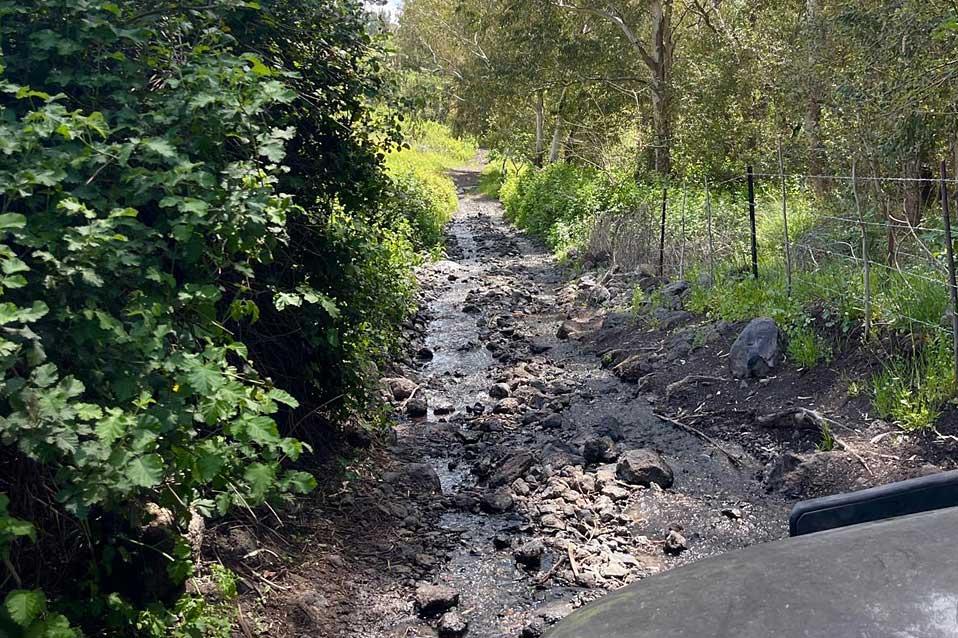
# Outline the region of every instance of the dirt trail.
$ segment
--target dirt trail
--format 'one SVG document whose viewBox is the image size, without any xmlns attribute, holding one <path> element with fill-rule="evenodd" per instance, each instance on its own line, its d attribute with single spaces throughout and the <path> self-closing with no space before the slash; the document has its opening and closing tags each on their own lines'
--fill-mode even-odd
<svg viewBox="0 0 958 638">
<path fill-rule="evenodd" d="M 737 431 L 710 441 L 655 416 L 652 402 L 662 402 L 642 383 L 626 383 L 603 366 L 599 353 L 641 331 L 626 314 L 612 311 L 607 299 L 589 300 L 604 286 L 574 284 L 546 250 L 520 235 L 503 219 L 500 204 L 477 193 L 478 168 L 455 173 L 461 205 L 448 230 L 448 259 L 425 266 L 420 274 L 426 297 L 416 328 L 417 353 L 390 373 L 398 411 L 420 416 L 402 416 L 393 441 L 349 469 L 352 479 L 335 490 L 327 486 L 325 500 L 290 526 L 305 562 L 279 567 L 259 564 L 257 576 L 284 583 L 281 592 L 250 612 L 261 617 L 259 631 L 276 636 L 454 636 L 465 623 L 472 638 L 535 636 L 579 605 L 637 579 L 702 557 L 785 536 L 789 499 L 766 488 L 771 442 L 748 446 Z M 672 470 L 675 484 L 664 489 L 654 482 L 643 487 L 615 468 L 630 450 L 655 450 Z M 679 402 L 690 406 L 719 399 L 713 388 L 683 387 Z M 661 335 L 632 351 L 662 352 L 666 338 Z M 570 314 L 581 319 L 565 339 L 556 336 Z M 450 591 L 419 590 L 422 584 L 442 585 Z M 750 429 L 743 416 L 739 430 Z M 424 615 L 422 605 L 438 610 Z"/>
</svg>

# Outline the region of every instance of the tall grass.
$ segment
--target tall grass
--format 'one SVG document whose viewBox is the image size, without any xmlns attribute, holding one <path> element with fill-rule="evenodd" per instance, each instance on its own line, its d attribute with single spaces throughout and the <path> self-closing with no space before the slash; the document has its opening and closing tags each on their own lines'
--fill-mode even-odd
<svg viewBox="0 0 958 638">
<path fill-rule="evenodd" d="M 443 240 L 443 229 L 456 209 L 458 200 L 455 185 L 445 172 L 465 164 L 476 156 L 477 148 L 475 140 L 455 138 L 447 127 L 436 122 L 423 121 L 407 124 L 405 132 L 407 147 L 390 153 L 385 160 L 387 172 L 394 182 L 396 204 L 405 216 L 411 227 L 410 237 L 419 250 L 439 251 Z"/>
</svg>

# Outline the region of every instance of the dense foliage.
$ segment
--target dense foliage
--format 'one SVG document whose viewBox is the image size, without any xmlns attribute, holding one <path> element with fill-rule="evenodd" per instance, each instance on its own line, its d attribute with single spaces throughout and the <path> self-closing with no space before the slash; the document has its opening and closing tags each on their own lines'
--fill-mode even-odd
<svg viewBox="0 0 958 638">
<path fill-rule="evenodd" d="M 412 301 L 411 269 L 439 240 L 439 228 L 455 203 L 451 183 L 436 172 L 475 151 L 467 145 L 451 149 L 440 128 L 432 127 L 436 158 L 414 167 L 415 151 L 402 151 L 386 170 L 385 158 L 404 136 L 397 115 L 380 101 L 388 92 L 383 42 L 367 30 L 367 16 L 358 0 L 263 1 L 217 0 L 193 8 L 172 2 L 85 0 L 0 2 L 0 173 L 3 191 L 0 215 L 0 358 L 4 375 L 0 398 L 0 554 L 2 560 L 0 635 L 75 636 L 81 626 L 99 635 L 225 635 L 199 600 L 180 596 L 197 548 L 179 534 L 202 518 L 309 491 L 317 481 L 294 463 L 312 444 L 329 436 L 326 418 L 364 407 L 368 373 L 393 348 Z"/>
</svg>

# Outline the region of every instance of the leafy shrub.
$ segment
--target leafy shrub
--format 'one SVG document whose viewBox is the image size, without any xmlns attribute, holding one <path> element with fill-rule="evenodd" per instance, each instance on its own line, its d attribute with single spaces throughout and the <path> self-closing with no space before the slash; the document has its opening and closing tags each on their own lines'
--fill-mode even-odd
<svg viewBox="0 0 958 638">
<path fill-rule="evenodd" d="M 442 219 L 435 211 L 410 212 L 396 192 L 414 191 L 448 206 L 448 189 L 428 179 L 389 181 L 381 156 L 401 137 L 393 115 L 373 109 L 372 99 L 381 89 L 382 50 L 367 33 L 361 3 L 351 0 L 259 3 L 221 0 L 199 6 L 99 0 L 42 0 L 0 5 L 0 118 L 3 209 L 0 219 L 0 361 L 4 375 L 0 396 L 0 478 L 10 488 L 0 507 L 0 554 L 16 578 L 45 588 L 5 591 L 10 634 L 69 636 L 71 622 L 99 635 L 228 635 L 204 601 L 179 594 L 191 572 L 190 549 L 178 535 L 147 538 L 151 512 L 169 512 L 171 530 L 183 529 L 193 515 L 212 516 L 309 491 L 316 479 L 293 466 L 315 433 L 296 426 L 323 424 L 317 413 L 363 407 L 368 370 L 395 345 L 410 303 L 417 242 Z M 452 145 L 441 152 L 466 153 Z"/>
</svg>

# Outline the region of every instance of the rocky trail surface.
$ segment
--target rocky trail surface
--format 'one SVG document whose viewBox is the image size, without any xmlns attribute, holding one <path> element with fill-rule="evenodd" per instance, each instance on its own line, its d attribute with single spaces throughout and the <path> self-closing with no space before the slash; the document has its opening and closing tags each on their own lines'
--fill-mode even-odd
<svg viewBox="0 0 958 638">
<path fill-rule="evenodd" d="M 645 330 L 615 304 L 630 295 L 633 281 L 605 274 L 574 276 L 558 267 L 547 250 L 519 234 L 503 219 L 500 204 L 477 193 L 478 168 L 456 173 L 461 205 L 448 230 L 447 259 L 424 266 L 421 275 L 425 298 L 412 334 L 413 352 L 383 379 L 384 392 L 400 416 L 390 441 L 373 447 L 348 468 L 342 485 L 326 485 L 321 500 L 294 512 L 267 553 L 238 528 L 231 530 L 221 551 L 249 555 L 244 582 L 258 594 L 243 620 L 246 635 L 297 636 L 347 636 L 534 637 L 582 604 L 633 581 L 697 559 L 785 536 L 788 509 L 797 498 L 870 484 L 927 470 L 921 448 L 905 462 L 892 454 L 862 456 L 872 432 L 841 433 L 842 449 L 816 455 L 821 433 L 805 427 L 793 379 L 745 382 L 731 378 L 727 356 L 741 326 L 699 323 L 681 309 L 682 286 L 637 275 L 676 298 Z M 781 409 L 786 425 L 756 424 L 755 412 L 774 413 Z"/>
</svg>

